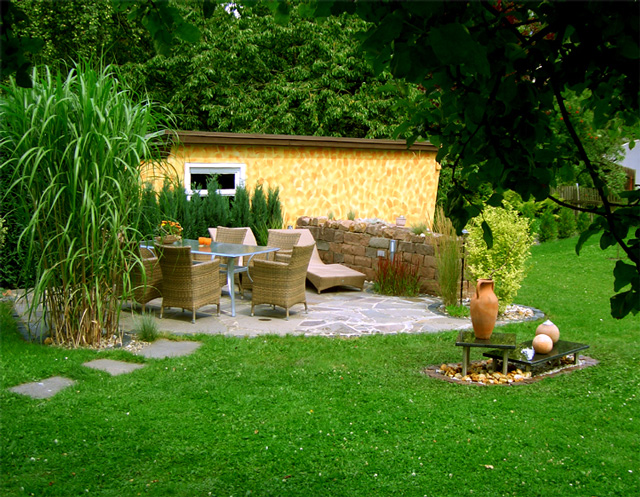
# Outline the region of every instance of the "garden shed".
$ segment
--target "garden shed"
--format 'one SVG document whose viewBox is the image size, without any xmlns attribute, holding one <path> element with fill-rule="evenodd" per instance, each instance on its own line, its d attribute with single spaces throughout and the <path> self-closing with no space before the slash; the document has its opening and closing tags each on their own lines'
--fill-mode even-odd
<svg viewBox="0 0 640 497">
<path fill-rule="evenodd" d="M 169 141 L 168 165 L 185 185 L 188 194 L 193 194 L 193 187 L 205 194 L 206 175 L 217 174 L 223 195 L 235 195 L 235 188 L 243 184 L 250 190 L 259 182 L 264 188 L 279 187 L 286 223 L 292 225 L 299 216 L 330 216 L 346 219 L 351 211 L 359 218 L 374 218 L 394 222 L 397 216 L 404 215 L 409 223 L 421 223 L 433 218 L 440 167 L 436 160 L 437 148 L 428 143 L 416 143 L 408 149 L 405 140 L 384 140 L 307 136 L 266 135 L 167 130 L 165 134 Z"/>
</svg>

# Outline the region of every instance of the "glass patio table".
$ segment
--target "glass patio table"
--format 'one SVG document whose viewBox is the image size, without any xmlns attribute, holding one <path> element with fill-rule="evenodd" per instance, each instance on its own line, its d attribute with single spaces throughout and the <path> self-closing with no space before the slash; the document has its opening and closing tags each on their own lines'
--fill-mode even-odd
<svg viewBox="0 0 640 497">
<path fill-rule="evenodd" d="M 209 245 L 200 245 L 198 240 L 183 239 L 171 244 L 175 246 L 187 246 L 191 247 L 191 252 L 197 254 L 211 255 L 212 260 L 216 256 L 225 257 L 229 260 L 226 266 L 227 279 L 227 283 L 231 300 L 231 316 L 235 316 L 235 289 L 234 278 L 237 273 L 248 272 L 249 262 L 253 256 L 278 251 L 279 247 L 256 246 L 250 245 L 223 243 L 213 242 Z M 140 245 L 151 250 L 155 250 L 155 244 L 151 241 L 145 241 Z M 246 265 L 240 266 L 236 265 L 237 261 L 240 257 L 250 257 Z"/>
</svg>

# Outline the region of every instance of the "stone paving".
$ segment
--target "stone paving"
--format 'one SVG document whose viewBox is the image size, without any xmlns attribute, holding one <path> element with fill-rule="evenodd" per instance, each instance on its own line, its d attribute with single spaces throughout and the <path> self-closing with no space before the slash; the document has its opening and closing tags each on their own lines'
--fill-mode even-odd
<svg viewBox="0 0 640 497">
<path fill-rule="evenodd" d="M 285 320 L 285 310 L 265 305 L 255 306 L 255 317 L 250 317 L 250 293 L 245 300 L 236 295 L 236 317 L 231 317 L 229 297 L 225 286 L 221 301 L 221 316 L 216 316 L 216 306 L 205 306 L 198 311 L 195 325 L 191 323 L 191 313 L 176 309 L 165 309 L 164 320 L 158 320 L 159 330 L 179 334 L 220 334 L 228 336 L 253 337 L 265 334 L 346 337 L 381 334 L 416 333 L 430 333 L 448 330 L 468 329 L 472 326 L 469 319 L 451 318 L 433 310 L 441 301 L 435 297 L 423 296 L 413 298 L 391 297 L 374 294 L 368 285 L 363 291 L 340 289 L 319 294 L 307 288 L 307 299 L 309 312 L 305 313 L 303 304 L 291 307 L 289 321 Z M 132 308 L 126 305 L 121 317 L 121 324 L 127 332 L 136 328 L 141 316 L 141 307 L 136 305 Z M 157 299 L 147 304 L 146 311 L 159 316 L 161 299 Z"/>
<path fill-rule="evenodd" d="M 164 320 L 157 319 L 159 331 L 180 335 L 213 334 L 241 337 L 254 337 L 267 334 L 337 337 L 350 337 L 381 334 L 418 333 L 431 333 L 472 328 L 469 318 L 453 318 L 436 311 L 440 304 L 440 299 L 427 296 L 409 298 L 382 296 L 372 292 L 368 283 L 364 291 L 339 289 L 319 294 L 307 288 L 307 299 L 309 312 L 305 314 L 303 305 L 295 305 L 290 312 L 290 320 L 285 320 L 285 310 L 266 305 L 256 306 L 254 317 L 250 316 L 250 296 L 244 300 L 236 296 L 236 317 L 231 316 L 229 294 L 224 288 L 221 303 L 221 316 L 216 316 L 216 306 L 207 306 L 198 310 L 196 324 L 191 324 L 191 313 L 176 309 L 166 309 Z M 141 349 L 135 353 L 150 360 L 191 354 L 200 347 L 202 343 L 195 341 L 176 341 L 161 339 Z M 46 398 L 73 384 L 73 380 L 60 377 L 52 378 L 16 386 L 9 390 L 36 398 Z M 114 376 L 132 372 L 145 366 L 141 364 L 105 359 L 98 359 L 83 364 L 87 367 L 104 371 Z M 125 305 L 120 320 L 123 331 L 131 332 L 136 330 L 142 315 L 139 306 Z M 37 336 L 43 333 L 38 324 L 26 323 L 24 304 L 17 301 L 16 314 L 21 317 L 21 331 L 26 337 L 30 333 Z M 161 299 L 157 299 L 147 304 L 146 311 L 159 317 Z M 533 319 L 538 319 L 540 315 L 538 311 Z"/>
</svg>

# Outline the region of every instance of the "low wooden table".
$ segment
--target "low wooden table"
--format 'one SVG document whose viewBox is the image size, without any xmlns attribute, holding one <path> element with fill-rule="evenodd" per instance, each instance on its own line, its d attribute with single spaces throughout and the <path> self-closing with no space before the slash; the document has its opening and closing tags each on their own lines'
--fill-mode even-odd
<svg viewBox="0 0 640 497">
<path fill-rule="evenodd" d="M 506 355 L 500 350 L 494 350 L 484 353 L 483 355 L 494 359 L 503 360 L 503 370 L 507 367 L 508 361 L 526 370 L 525 371 L 531 372 L 532 367 L 548 361 L 551 361 L 572 354 L 574 355 L 574 364 L 578 364 L 579 358 L 578 352 L 589 348 L 589 345 L 578 343 L 559 340 L 555 343 L 553 349 L 547 354 L 541 354 L 535 353 L 533 357 L 529 360 L 522 350 L 528 348 L 532 348 L 532 339 L 518 344 L 517 348 Z"/>
<path fill-rule="evenodd" d="M 470 358 L 470 347 L 496 348 L 501 350 L 495 352 L 500 355 L 503 360 L 503 374 L 507 373 L 507 362 L 506 358 L 508 354 L 516 349 L 516 333 L 498 333 L 494 332 L 488 340 L 484 340 L 476 338 L 474 332 L 461 330 L 455 345 L 463 347 L 462 375 L 466 376 Z"/>
</svg>

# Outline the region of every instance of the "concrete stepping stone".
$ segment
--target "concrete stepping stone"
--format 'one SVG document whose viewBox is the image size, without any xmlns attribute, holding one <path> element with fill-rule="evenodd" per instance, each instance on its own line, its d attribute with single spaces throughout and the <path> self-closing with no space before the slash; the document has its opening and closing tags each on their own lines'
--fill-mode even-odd
<svg viewBox="0 0 640 497">
<path fill-rule="evenodd" d="M 153 358 L 160 359 L 168 357 L 175 357 L 189 355 L 199 348 L 202 344 L 201 342 L 189 341 L 175 341 L 163 339 L 159 339 L 136 353 L 146 358 Z"/>
<path fill-rule="evenodd" d="M 52 397 L 61 390 L 76 383 L 75 381 L 70 379 L 58 376 L 55 376 L 38 382 L 32 382 L 23 384 L 10 388 L 10 391 L 31 397 L 35 399 L 43 399 Z"/>
<path fill-rule="evenodd" d="M 90 368 L 107 372 L 113 376 L 130 373 L 136 370 L 143 368 L 144 364 L 139 364 L 108 359 L 99 359 L 83 363 L 83 366 Z"/>
</svg>

